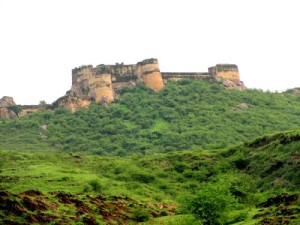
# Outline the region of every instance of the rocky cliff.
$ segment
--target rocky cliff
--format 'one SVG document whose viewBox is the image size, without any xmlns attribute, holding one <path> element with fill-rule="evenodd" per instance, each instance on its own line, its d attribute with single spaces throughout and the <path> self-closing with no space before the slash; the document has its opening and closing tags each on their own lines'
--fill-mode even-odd
<svg viewBox="0 0 300 225">
<path fill-rule="evenodd" d="M 0 99 L 0 118 L 11 119 L 16 118 L 19 116 L 12 110 L 13 108 L 14 107 L 11 107 L 16 105 L 12 97 L 6 96 L 5 96 Z"/>
</svg>

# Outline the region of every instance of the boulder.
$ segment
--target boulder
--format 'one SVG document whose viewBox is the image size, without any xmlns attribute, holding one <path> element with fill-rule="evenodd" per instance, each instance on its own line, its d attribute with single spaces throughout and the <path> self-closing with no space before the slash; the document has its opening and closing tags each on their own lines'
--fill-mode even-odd
<svg viewBox="0 0 300 225">
<path fill-rule="evenodd" d="M 246 88 L 246 87 L 242 81 L 237 81 L 227 80 L 223 80 L 223 84 L 225 88 L 230 90 L 232 89 L 245 90 Z"/>
<path fill-rule="evenodd" d="M 0 107 L 8 107 L 12 105 L 16 105 L 12 97 L 6 96 L 5 96 L 1 98 L 0 101 Z"/>
</svg>

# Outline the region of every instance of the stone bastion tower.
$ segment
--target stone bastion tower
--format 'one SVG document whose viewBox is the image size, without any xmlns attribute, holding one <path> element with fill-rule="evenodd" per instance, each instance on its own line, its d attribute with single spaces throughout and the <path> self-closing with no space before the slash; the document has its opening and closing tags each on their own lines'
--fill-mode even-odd
<svg viewBox="0 0 300 225">
<path fill-rule="evenodd" d="M 100 64 L 94 68 L 92 65 L 78 67 L 72 70 L 72 85 L 71 90 L 67 92 L 67 94 L 54 103 L 58 106 L 63 106 L 74 111 L 78 108 L 85 108 L 89 106 L 92 101 L 98 102 L 102 102 L 103 104 L 107 104 L 111 102 L 115 99 L 117 91 L 125 87 L 133 87 L 138 83 L 142 83 L 149 88 L 155 91 L 161 90 L 164 86 L 162 75 L 159 69 L 158 59 L 147 59 L 137 63 L 138 64 L 125 65 L 122 63 L 117 63 L 114 65 L 108 65 Z"/>
<path fill-rule="evenodd" d="M 135 86 L 137 82 L 141 82 L 151 89 L 155 91 L 161 90 L 164 86 L 162 76 L 159 69 L 158 60 L 156 59 L 146 59 L 136 64 L 128 65 L 121 64 L 109 65 L 100 64 L 94 68 L 91 66 L 85 66 L 78 68 L 72 69 L 72 86 L 74 93 L 80 96 L 84 95 L 88 96 L 92 98 L 97 102 L 101 101 L 105 98 L 107 102 L 113 101 L 115 96 L 115 92 L 121 88 Z"/>
</svg>

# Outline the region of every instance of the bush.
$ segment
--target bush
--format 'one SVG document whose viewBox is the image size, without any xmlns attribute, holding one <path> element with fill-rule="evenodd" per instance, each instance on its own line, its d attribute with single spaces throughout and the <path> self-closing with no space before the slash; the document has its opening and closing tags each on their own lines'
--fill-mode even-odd
<svg viewBox="0 0 300 225">
<path fill-rule="evenodd" d="M 91 185 L 92 191 L 96 192 L 100 192 L 103 188 L 101 184 L 100 184 L 98 180 L 91 180 L 89 183 L 90 187 Z"/>
<path fill-rule="evenodd" d="M 179 173 L 183 173 L 185 170 L 186 169 L 189 167 L 185 164 L 183 163 L 179 163 L 174 166 L 175 171 Z"/>
<path fill-rule="evenodd" d="M 185 209 L 188 213 L 191 213 L 197 218 L 205 225 L 215 225 L 224 224 L 227 220 L 227 212 L 234 208 L 238 203 L 234 197 L 230 192 L 227 184 L 222 182 L 216 183 L 209 183 L 201 188 L 194 196 L 190 196 L 185 198 L 183 202 Z"/>
<path fill-rule="evenodd" d="M 139 182 L 144 183 L 149 183 L 155 180 L 155 176 L 146 173 L 141 171 L 142 172 L 133 172 L 131 175 L 132 179 Z"/>
<path fill-rule="evenodd" d="M 13 111 L 16 115 L 20 115 L 18 114 L 22 111 L 22 107 L 19 105 L 11 105 L 7 108 L 11 111 Z"/>
<path fill-rule="evenodd" d="M 150 213 L 142 209 L 138 208 L 134 210 L 133 213 L 132 219 L 136 221 L 137 222 L 145 222 L 149 220 L 150 218 Z"/>
</svg>

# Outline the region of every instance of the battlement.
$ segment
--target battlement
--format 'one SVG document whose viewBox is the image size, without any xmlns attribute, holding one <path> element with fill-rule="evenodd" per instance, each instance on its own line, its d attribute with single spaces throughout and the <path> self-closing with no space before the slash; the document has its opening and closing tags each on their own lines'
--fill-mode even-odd
<svg viewBox="0 0 300 225">
<path fill-rule="evenodd" d="M 182 73 L 178 72 L 162 72 L 163 79 L 166 80 L 172 80 L 187 79 L 202 80 L 213 79 L 213 76 L 210 74 L 206 72 L 201 73 L 183 72 Z"/>
<path fill-rule="evenodd" d="M 74 67 L 76 68 L 72 69 L 72 74 L 77 74 L 82 72 L 83 70 L 88 69 L 93 69 L 93 66 L 91 65 L 83 65 L 79 67 Z"/>
<path fill-rule="evenodd" d="M 40 104 L 38 105 L 21 105 L 21 109 L 24 110 L 38 110 L 45 109 L 45 110 L 49 109 L 53 109 L 53 105 L 51 104 Z"/>
<path fill-rule="evenodd" d="M 158 64 L 158 60 L 154 58 L 152 58 L 143 60 L 142 61 L 137 63 L 137 65 L 141 65 L 152 64 Z"/>
<path fill-rule="evenodd" d="M 237 65 L 233 64 L 216 64 L 218 65 L 208 68 L 209 74 L 210 74 L 217 79 L 225 79 L 233 81 L 240 81 L 240 77 L 239 72 Z"/>
<path fill-rule="evenodd" d="M 137 79 L 144 75 L 150 74 L 154 72 L 160 72 L 157 59 L 152 58 L 150 59 L 146 59 L 141 61 L 136 64 L 132 64 L 126 65 L 123 63 L 116 63 L 115 65 L 111 65 L 99 64 L 94 69 L 92 65 L 83 66 L 76 68 L 72 70 L 72 74 L 74 77 L 74 84 L 78 83 L 78 79 L 80 80 L 81 75 L 85 77 L 87 73 L 91 73 L 94 77 L 98 78 L 104 75 L 111 75 L 114 77 L 113 80 L 115 82 L 124 82 L 128 81 L 132 79 Z M 218 64 L 215 66 L 209 67 L 207 72 L 162 72 L 161 74 L 163 79 L 177 79 L 181 78 L 196 79 L 211 79 L 220 78 L 229 79 L 233 73 L 239 74 L 237 65 L 233 64 Z M 236 75 L 231 77 L 231 78 L 235 80 L 240 77 Z M 230 73 L 225 76 L 223 77 L 225 73 Z"/>
</svg>

